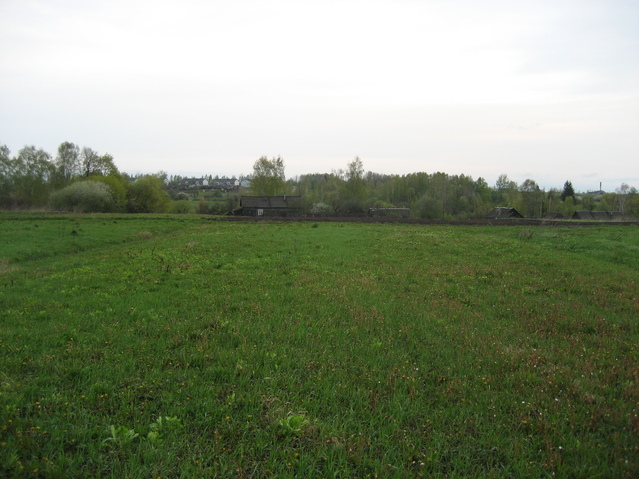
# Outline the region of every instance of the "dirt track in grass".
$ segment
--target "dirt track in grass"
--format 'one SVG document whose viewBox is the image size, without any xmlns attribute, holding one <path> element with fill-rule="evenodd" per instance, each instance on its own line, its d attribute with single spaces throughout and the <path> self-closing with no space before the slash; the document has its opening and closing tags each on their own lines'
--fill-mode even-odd
<svg viewBox="0 0 639 479">
<path fill-rule="evenodd" d="M 365 223 L 388 223 L 434 225 L 482 226 L 538 226 L 561 227 L 601 226 L 606 225 L 625 226 L 639 226 L 639 220 L 619 221 L 585 221 L 530 219 L 502 219 L 496 220 L 480 219 L 458 220 L 447 220 L 404 218 L 382 218 L 360 217 L 315 217 L 311 216 L 295 217 L 275 217 L 224 216 L 223 221 L 258 222 L 264 221 L 269 222 L 338 222 Z M 216 220 L 221 219 L 216 216 Z"/>
</svg>

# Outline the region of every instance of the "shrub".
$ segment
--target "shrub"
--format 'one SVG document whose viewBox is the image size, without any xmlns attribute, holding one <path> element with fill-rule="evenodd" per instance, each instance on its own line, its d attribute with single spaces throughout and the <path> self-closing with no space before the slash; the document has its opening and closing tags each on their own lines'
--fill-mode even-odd
<svg viewBox="0 0 639 479">
<path fill-rule="evenodd" d="M 54 209 L 62 211 L 83 212 L 109 212 L 115 210 L 116 204 L 111 188 L 107 185 L 103 183 L 91 180 L 74 183 L 52 194 L 50 198 L 50 204 Z"/>
<path fill-rule="evenodd" d="M 210 203 L 210 207 L 209 210 L 211 214 L 224 215 L 229 213 L 233 210 L 234 200 L 228 200 L 224 202 L 216 202 Z"/>
<path fill-rule="evenodd" d="M 208 203 L 204 198 L 200 197 L 198 202 L 197 211 L 200 214 L 207 214 L 211 213 L 210 208 Z"/>
<path fill-rule="evenodd" d="M 172 202 L 170 210 L 171 213 L 182 214 L 188 214 L 193 213 L 193 206 L 191 202 L 187 200 L 180 200 Z"/>
<path fill-rule="evenodd" d="M 128 182 L 119 175 L 114 174 L 106 176 L 98 175 L 93 175 L 88 178 L 88 180 L 95 181 L 105 184 L 110 187 L 114 201 L 114 207 L 111 211 L 118 212 L 125 211 Z"/>
<path fill-rule="evenodd" d="M 311 214 L 328 214 L 331 209 L 330 205 L 320 202 L 312 204 L 311 211 L 310 209 Z"/>
<path fill-rule="evenodd" d="M 153 176 L 150 176 L 137 179 L 130 187 L 127 196 L 128 203 L 127 208 L 130 212 L 137 213 L 161 213 L 167 211 L 170 206 L 170 198 L 166 191 L 162 188 L 162 181 L 158 178 Z"/>
</svg>

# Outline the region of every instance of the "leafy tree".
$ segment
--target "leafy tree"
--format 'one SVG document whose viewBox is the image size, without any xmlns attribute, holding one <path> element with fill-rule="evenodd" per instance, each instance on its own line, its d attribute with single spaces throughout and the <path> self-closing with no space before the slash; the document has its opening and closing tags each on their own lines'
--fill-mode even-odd
<svg viewBox="0 0 639 479">
<path fill-rule="evenodd" d="M 5 145 L 0 145 L 0 162 L 3 162 L 10 159 L 10 149 Z"/>
<path fill-rule="evenodd" d="M 525 217 L 537 217 L 541 216 L 542 201 L 543 193 L 536 182 L 531 179 L 527 179 L 520 185 L 519 189 L 521 196 L 520 204 L 521 212 Z"/>
<path fill-rule="evenodd" d="M 88 177 L 95 172 L 99 156 L 97 152 L 92 149 L 88 147 L 83 147 L 81 151 L 80 158 L 81 165 L 82 171 L 83 176 Z"/>
<path fill-rule="evenodd" d="M 163 188 L 163 182 L 158 178 L 154 176 L 147 176 L 138 179 L 131 185 L 127 194 L 127 207 L 128 211 L 136 213 L 159 213 L 167 211 L 170 205 L 171 200 L 168 194 Z"/>
<path fill-rule="evenodd" d="M 594 196 L 592 195 L 585 195 L 585 196 L 581 198 L 581 205 L 579 209 L 582 210 L 593 211 L 596 209 L 597 205 L 597 201 L 596 201 Z"/>
<path fill-rule="evenodd" d="M 630 214 L 636 217 L 639 217 L 639 192 L 635 187 L 631 187 L 628 193 L 628 197 L 627 208 L 624 214 Z"/>
<path fill-rule="evenodd" d="M 441 200 L 435 198 L 428 194 L 425 194 L 411 206 L 414 215 L 419 218 L 426 219 L 443 219 L 443 212 L 444 208 Z"/>
<path fill-rule="evenodd" d="M 355 157 L 347 166 L 345 173 L 346 182 L 345 183 L 345 193 L 343 196 L 350 210 L 362 209 L 366 198 L 366 190 L 363 178 L 364 176 L 364 170 L 363 163 L 359 157 Z"/>
<path fill-rule="evenodd" d="M 475 182 L 475 186 L 476 200 L 473 211 L 471 216 L 478 218 L 484 218 L 491 208 L 492 208 L 491 195 L 492 190 L 486 181 L 483 177 L 479 177 Z"/>
<path fill-rule="evenodd" d="M 54 170 L 50 155 L 42 149 L 36 149 L 35 146 L 26 146 L 19 151 L 18 156 L 14 161 L 14 177 L 13 181 L 15 186 L 16 200 L 18 205 L 25 206 L 42 205 L 46 204 L 50 190 L 49 182 Z"/>
<path fill-rule="evenodd" d="M 0 207 L 7 208 L 14 206 L 15 200 L 15 181 L 17 166 L 16 161 L 10 157 L 10 149 L 5 145 L 0 145 Z"/>
<path fill-rule="evenodd" d="M 424 175 L 423 174 L 416 174 L 411 174 L 406 176 L 390 175 L 383 183 L 382 191 L 379 198 L 398 206 L 402 205 L 404 203 L 403 192 L 409 185 L 414 188 L 416 197 L 424 193 L 424 189 L 419 187 L 413 179 L 414 175 Z"/>
<path fill-rule="evenodd" d="M 574 213 L 576 209 L 574 202 L 574 196 L 569 196 L 563 201 L 558 209 L 561 214 L 566 218 L 571 218 Z"/>
<path fill-rule="evenodd" d="M 613 210 L 617 207 L 616 202 L 616 194 L 612 193 L 604 193 L 599 199 L 595 207 L 595 210 L 600 211 L 608 211 Z"/>
<path fill-rule="evenodd" d="M 561 201 L 565 201 L 567 197 L 573 197 L 574 199 L 575 193 L 572 183 L 570 181 L 566 181 L 564 185 L 563 190 L 561 194 Z"/>
<path fill-rule="evenodd" d="M 79 175 L 81 171 L 80 156 L 80 151 L 78 146 L 70 142 L 62 142 L 58 148 L 58 154 L 55 159 L 54 163 L 55 169 L 55 176 L 58 183 L 63 184 L 71 180 L 74 176 Z"/>
<path fill-rule="evenodd" d="M 629 194 L 631 189 L 629 185 L 623 182 L 620 187 L 616 189 L 617 197 L 617 203 L 622 215 L 624 215 L 626 211 L 626 207 L 629 198 Z"/>
<path fill-rule="evenodd" d="M 279 156 L 270 160 L 266 156 L 262 156 L 254 163 L 253 170 L 253 176 L 251 180 L 251 191 L 253 195 L 260 196 L 271 196 L 282 195 L 286 193 L 285 168 L 283 159 Z"/>
<path fill-rule="evenodd" d="M 459 219 L 467 219 L 471 210 L 471 205 L 469 200 L 467 196 L 460 196 L 457 202 L 456 209 L 455 213 Z"/>
<path fill-rule="evenodd" d="M 514 187 L 515 183 L 510 180 L 506 174 L 500 174 L 497 180 L 495 185 L 495 189 L 500 192 L 505 191 L 509 189 Z"/>
<path fill-rule="evenodd" d="M 102 183 L 108 186 L 111 190 L 113 197 L 113 203 L 111 211 L 114 212 L 126 211 L 127 199 L 127 195 L 129 183 L 122 175 L 116 174 L 111 174 L 107 176 L 96 174 L 89 177 L 90 180 Z"/>
<path fill-rule="evenodd" d="M 37 149 L 33 146 L 26 146 L 20 150 L 17 157 L 11 157 L 9 148 L 5 145 L 0 145 L 0 207 L 7 208 L 29 207 L 35 205 L 42 205 L 46 203 L 50 188 L 49 182 L 52 174 L 52 166 L 49 155 L 41 149 Z"/>
<path fill-rule="evenodd" d="M 555 188 L 551 188 L 547 193 L 544 200 L 545 202 L 545 209 L 547 213 L 558 213 L 560 204 L 560 194 L 559 190 Z"/>
<path fill-rule="evenodd" d="M 450 178 L 446 173 L 441 172 L 437 172 L 432 175 L 430 182 L 431 197 L 436 200 L 436 203 L 441 206 L 441 213 L 437 216 L 444 219 L 444 215 L 453 213 L 449 209 L 452 197 L 453 190 Z"/>
<path fill-rule="evenodd" d="M 490 188 L 488 184 L 484 178 L 483 177 L 479 177 L 475 182 L 476 187 L 477 189 L 480 193 L 483 198 L 486 194 L 485 199 L 488 199 L 488 195 Z"/>
<path fill-rule="evenodd" d="M 340 170 L 336 170 L 325 177 L 326 184 L 324 190 L 323 200 L 331 206 L 333 212 L 337 213 L 346 209 L 346 203 L 344 197 L 344 183 L 343 172 Z"/>
<path fill-rule="evenodd" d="M 80 158 L 82 175 L 88 178 L 89 176 L 98 174 L 103 175 L 117 174 L 118 170 L 113 161 L 113 156 L 109 154 L 100 155 L 95 151 L 88 147 L 83 147 L 80 154 Z"/>
<path fill-rule="evenodd" d="M 347 168 L 345 172 L 345 176 L 347 181 L 358 180 L 362 182 L 364 174 L 364 169 L 362 161 L 357 155 L 351 162 L 347 164 Z"/>
<path fill-rule="evenodd" d="M 497 179 L 492 196 L 493 201 L 498 204 L 508 204 L 513 205 L 517 198 L 517 186 L 516 182 L 510 180 L 506 174 L 501 174 Z"/>
</svg>

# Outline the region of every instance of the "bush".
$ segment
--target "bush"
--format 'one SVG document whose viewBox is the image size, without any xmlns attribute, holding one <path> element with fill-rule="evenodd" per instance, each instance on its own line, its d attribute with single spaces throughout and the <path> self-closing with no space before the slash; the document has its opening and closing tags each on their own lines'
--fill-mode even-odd
<svg viewBox="0 0 639 479">
<path fill-rule="evenodd" d="M 203 199 L 205 198 L 200 197 L 198 202 L 197 211 L 200 214 L 209 214 L 211 213 L 210 208 L 208 202 Z"/>
<path fill-rule="evenodd" d="M 91 180 L 74 183 L 52 194 L 50 198 L 50 204 L 54 209 L 62 211 L 81 212 L 107 212 L 114 211 L 117 207 L 111 188 L 107 185 L 103 183 Z"/>
<path fill-rule="evenodd" d="M 175 201 L 171 204 L 170 212 L 178 214 L 188 214 L 193 213 L 193 206 L 191 202 L 187 200 L 181 200 Z"/>
<path fill-rule="evenodd" d="M 105 184 L 111 189 L 114 201 L 114 207 L 111 211 L 118 212 L 125 211 L 128 182 L 118 175 L 110 175 L 106 176 L 98 175 L 93 175 L 88 178 L 88 180 L 95 181 Z"/>
<path fill-rule="evenodd" d="M 331 208 L 329 205 L 321 202 L 318 202 L 313 204 L 310 211 L 311 214 L 327 214 L 330 212 Z"/>
<path fill-rule="evenodd" d="M 209 214 L 220 215 L 224 215 L 229 213 L 229 204 L 226 202 L 215 201 L 217 202 L 212 202 L 208 204 L 208 212 Z"/>
<path fill-rule="evenodd" d="M 137 179 L 130 187 L 127 196 L 128 203 L 127 207 L 128 211 L 135 213 L 160 213 L 165 212 L 169 209 L 171 200 L 170 197 L 162 187 L 162 181 L 158 178 L 153 176 L 150 176 Z"/>
</svg>

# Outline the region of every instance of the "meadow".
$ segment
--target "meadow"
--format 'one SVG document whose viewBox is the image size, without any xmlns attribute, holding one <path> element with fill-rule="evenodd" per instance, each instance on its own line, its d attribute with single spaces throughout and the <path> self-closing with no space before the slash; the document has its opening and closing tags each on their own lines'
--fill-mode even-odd
<svg viewBox="0 0 639 479">
<path fill-rule="evenodd" d="M 0 214 L 0 477 L 311 477 L 513 477 L 639 477 L 639 232 L 636 225 L 525 227 L 334 223 L 229 222 L 194 216 Z"/>
</svg>

